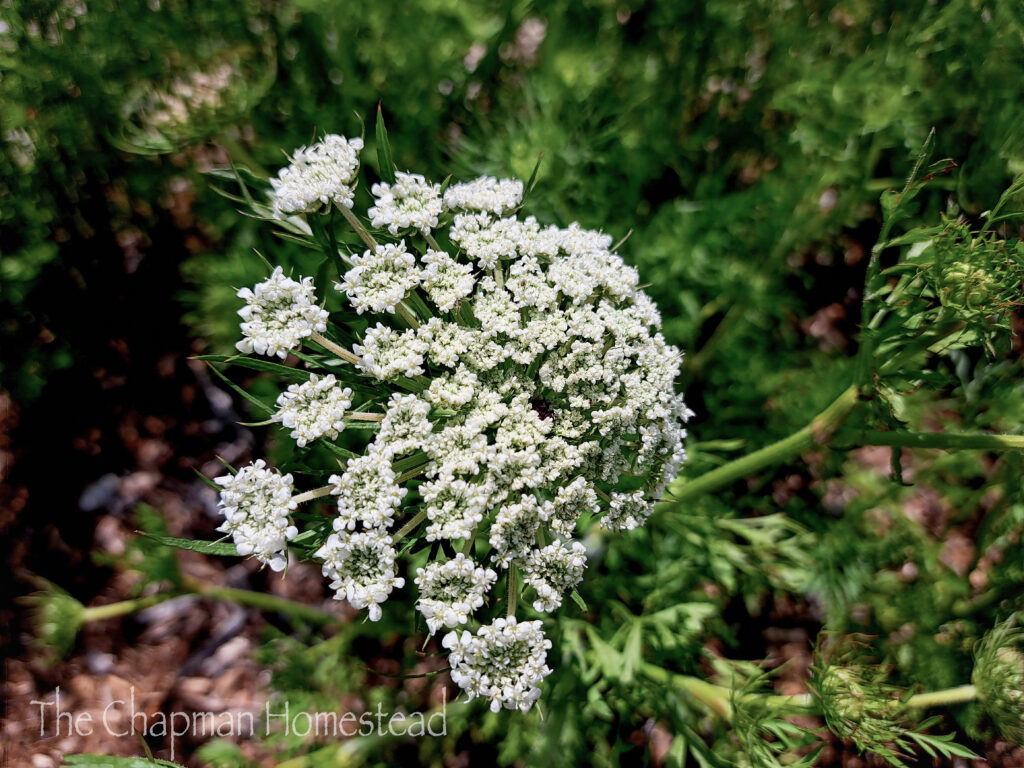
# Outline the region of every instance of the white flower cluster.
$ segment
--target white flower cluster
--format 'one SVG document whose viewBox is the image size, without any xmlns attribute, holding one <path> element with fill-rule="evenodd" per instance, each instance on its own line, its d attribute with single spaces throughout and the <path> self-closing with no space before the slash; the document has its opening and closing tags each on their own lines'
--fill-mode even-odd
<svg viewBox="0 0 1024 768">
<path fill-rule="evenodd" d="M 492 213 L 498 215 L 517 206 L 522 200 L 524 188 L 522 181 L 507 179 L 499 180 L 493 177 L 482 176 L 471 182 L 451 185 L 444 195 L 444 205 L 448 208 Z"/>
<path fill-rule="evenodd" d="M 301 448 L 319 437 L 336 438 L 345 427 L 344 417 L 351 406 L 353 389 L 339 385 L 333 373 L 322 378 L 312 373 L 307 383 L 293 384 L 277 398 L 278 411 L 272 417 L 273 421 L 281 423 L 285 428 L 291 429 L 291 436 Z"/>
<path fill-rule="evenodd" d="M 332 533 L 316 553 L 338 597 L 380 619 L 380 605 L 405 580 L 398 576 L 396 549 L 405 538 L 426 539 L 435 555 L 416 571 L 417 605 L 432 635 L 442 627 L 485 625 L 476 632 L 448 633 L 442 644 L 451 651 L 452 678 L 471 696 L 487 697 L 493 708 L 529 709 L 538 696 L 549 646 L 539 621 L 516 622 L 519 589 L 537 612 L 554 612 L 582 579 L 588 560 L 577 530 L 598 520 L 607 531 L 631 530 L 643 524 L 685 458 L 683 424 L 692 415 L 674 386 L 682 354 L 662 338 L 660 313 L 640 288 L 638 273 L 613 252 L 611 236 L 578 227 L 547 227 L 515 213 L 524 195 L 522 182 L 485 177 L 449 188 L 441 200 L 439 187 L 414 174 L 398 174 L 395 183 L 374 185 L 375 205 L 369 212 L 377 245 L 354 257 L 336 287 L 363 319 L 331 336 L 352 339 L 351 352 L 336 349 L 335 374 L 290 387 L 281 397 L 276 419 L 292 430 L 296 440 L 334 439 L 350 419 L 361 418 L 370 438 L 363 454 L 352 457 L 316 496 L 331 494 L 338 506 Z M 289 281 L 278 272 L 250 294 L 240 350 L 279 353 L 325 325 L 310 284 Z M 500 606 L 510 614 L 489 624 L 479 616 L 500 576 L 516 591 Z M 334 180 L 351 186 L 356 158 Z"/>
<path fill-rule="evenodd" d="M 462 553 L 458 553 L 455 558 L 443 563 L 435 562 L 417 570 L 415 582 L 420 595 L 416 608 L 424 615 L 431 635 L 443 627 L 453 628 L 460 624 L 466 624 L 470 615 L 484 604 L 484 596 L 497 580 L 497 575 L 493 570 L 479 567 Z"/>
<path fill-rule="evenodd" d="M 460 634 L 451 631 L 443 638 L 442 645 L 450 651 L 451 678 L 466 692 L 469 699 L 479 696 L 489 700 L 491 711 L 498 712 L 502 708 L 528 711 L 541 694 L 538 685 L 551 670 L 546 666 L 546 655 L 552 644 L 544 635 L 540 621 L 517 622 L 514 617 L 496 619 L 492 624 L 481 627 L 476 636 L 465 630 Z"/>
<path fill-rule="evenodd" d="M 423 276 L 416 266 L 416 258 L 407 251 L 404 241 L 397 244 L 387 244 L 376 247 L 375 252 L 367 251 L 361 256 L 350 257 L 353 268 L 346 272 L 342 282 L 336 285 L 337 290 L 345 292 L 359 315 L 365 311 L 394 313 L 396 305 L 404 299 L 407 293 L 421 282 Z"/>
<path fill-rule="evenodd" d="M 372 226 L 376 228 L 386 227 L 392 235 L 397 235 L 400 230 L 413 228 L 426 233 L 438 226 L 438 218 L 443 210 L 439 184 L 428 184 L 423 176 L 398 172 L 394 184 L 378 183 L 373 185 L 372 192 L 376 202 L 368 211 Z"/>
<path fill-rule="evenodd" d="M 352 209 L 353 205 L 353 196 L 359 163 L 358 153 L 364 148 L 362 138 L 348 139 L 338 135 L 326 135 L 323 140 L 309 147 L 296 150 L 289 165 L 280 171 L 277 177 L 271 179 L 273 211 L 276 217 L 283 218 L 290 214 L 314 212 L 325 206 L 336 204 Z"/>
<path fill-rule="evenodd" d="M 298 347 L 303 338 L 309 337 L 312 333 L 325 331 L 328 313 L 316 303 L 316 296 L 311 277 L 306 277 L 299 282 L 285 276 L 281 267 L 276 267 L 269 278 L 250 289 L 245 287 L 237 292 L 238 297 L 246 300 L 246 305 L 237 312 L 242 317 L 241 330 L 244 338 L 236 343 L 236 348 L 243 353 L 255 352 L 262 355 L 275 355 L 283 359 L 288 351 Z"/>
<path fill-rule="evenodd" d="M 297 536 L 297 529 L 290 523 L 289 515 L 298 505 L 293 500 L 293 483 L 291 474 L 283 475 L 273 469 L 268 469 L 264 460 L 258 460 L 233 474 L 217 478 L 216 482 L 221 486 L 219 504 L 226 521 L 217 530 L 232 534 L 238 553 L 243 556 L 252 554 L 275 571 L 282 571 L 287 563 L 287 541 Z"/>
<path fill-rule="evenodd" d="M 359 533 L 333 533 L 316 553 L 316 557 L 324 561 L 322 569 L 323 575 L 331 580 L 330 587 L 336 591 L 335 599 L 345 599 L 356 609 L 368 608 L 370 621 L 378 621 L 382 615 L 380 604 L 387 600 L 392 590 L 404 586 L 404 578 L 396 576 L 396 554 L 389 536 L 375 529 Z"/>
</svg>

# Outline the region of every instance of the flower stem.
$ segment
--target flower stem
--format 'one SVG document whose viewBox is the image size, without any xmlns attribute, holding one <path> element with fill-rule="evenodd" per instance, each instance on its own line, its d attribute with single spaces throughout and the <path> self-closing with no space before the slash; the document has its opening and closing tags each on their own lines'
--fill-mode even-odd
<svg viewBox="0 0 1024 768">
<path fill-rule="evenodd" d="M 384 413 L 370 412 L 360 412 L 349 412 L 345 414 L 345 418 L 350 420 L 359 421 L 379 422 L 383 421 L 386 416 Z"/>
<path fill-rule="evenodd" d="M 408 325 L 414 329 L 419 328 L 421 324 L 415 314 L 403 300 L 396 306 L 396 310 L 399 315 Z"/>
<path fill-rule="evenodd" d="M 443 250 L 434 238 L 429 232 L 425 232 L 424 237 L 427 243 L 432 250 L 439 252 L 443 252 Z"/>
<path fill-rule="evenodd" d="M 518 570 L 516 566 L 510 563 L 508 570 L 507 610 L 506 617 L 514 617 L 516 612 L 518 597 Z"/>
<path fill-rule="evenodd" d="M 138 612 L 181 595 L 173 593 L 163 593 L 155 595 L 122 601 L 105 605 L 84 608 L 82 615 L 83 622 L 100 620 L 122 616 Z"/>
<path fill-rule="evenodd" d="M 310 501 L 329 495 L 334 486 L 328 485 L 323 487 L 307 491 L 293 496 L 292 500 L 298 503 L 304 503 Z"/>
<path fill-rule="evenodd" d="M 977 700 L 977 691 L 974 685 L 968 684 L 942 690 L 917 694 L 911 697 L 906 703 L 906 708 L 923 708 L 959 704 Z"/>
<path fill-rule="evenodd" d="M 321 624 L 337 622 L 338 618 L 316 607 L 296 602 L 264 592 L 210 585 L 192 578 L 185 577 L 185 585 L 199 596 L 232 602 L 245 606 L 278 613 L 294 618 Z"/>
<path fill-rule="evenodd" d="M 816 446 L 826 444 L 856 406 L 859 399 L 859 387 L 852 385 L 845 390 L 829 405 L 800 430 L 772 444 L 710 471 L 694 479 L 676 478 L 668 488 L 673 507 L 753 474 L 767 467 L 787 461 Z"/>
<path fill-rule="evenodd" d="M 321 334 L 314 331 L 309 338 L 316 343 L 339 358 L 344 360 L 354 365 L 358 364 L 360 360 L 355 354 L 335 343 Z"/>
<path fill-rule="evenodd" d="M 861 434 L 858 442 L 863 445 L 894 446 L 916 448 L 933 448 L 953 450 L 985 450 L 992 451 L 1011 450 L 1024 450 L 1024 436 L 1018 435 L 992 434 L 925 433 L 906 431 L 885 431 L 871 430 Z"/>
<path fill-rule="evenodd" d="M 369 233 L 352 210 L 342 205 L 337 207 L 350 225 L 372 252 L 377 246 L 376 241 Z"/>
<path fill-rule="evenodd" d="M 392 541 L 395 545 L 403 538 L 410 533 L 426 518 L 427 513 L 425 508 L 420 510 L 417 514 L 401 527 L 392 537 Z"/>
</svg>

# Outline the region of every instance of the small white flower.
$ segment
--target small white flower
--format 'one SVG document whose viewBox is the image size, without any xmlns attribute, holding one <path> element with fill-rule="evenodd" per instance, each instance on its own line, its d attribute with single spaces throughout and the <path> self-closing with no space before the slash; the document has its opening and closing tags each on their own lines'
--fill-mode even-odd
<svg viewBox="0 0 1024 768">
<path fill-rule="evenodd" d="M 219 503 L 226 521 L 216 530 L 232 534 L 239 555 L 253 555 L 276 571 L 282 571 L 287 562 L 287 541 L 297 536 L 297 528 L 290 523 L 289 515 L 298 505 L 293 499 L 292 475 L 281 475 L 277 470 L 269 469 L 263 459 L 239 470 L 237 474 L 217 478 L 215 482 L 222 486 Z"/>
<path fill-rule="evenodd" d="M 306 277 L 299 282 L 285 276 L 281 267 L 277 267 L 268 279 L 255 285 L 253 289 L 245 288 L 238 291 L 237 296 L 246 300 L 246 305 L 237 312 L 242 319 L 241 328 L 244 338 L 235 345 L 240 352 L 274 355 L 284 359 L 288 351 L 300 346 L 301 340 L 316 332 L 325 332 L 328 313 L 317 304 L 311 277 Z"/>
<path fill-rule="evenodd" d="M 494 220 L 486 213 L 478 214 L 456 214 L 449 234 L 451 240 L 460 245 L 469 256 L 478 260 L 478 266 L 482 269 L 490 269 L 500 265 L 502 259 L 508 260 L 537 253 L 537 238 L 540 229 L 533 216 L 521 221 L 513 217 Z"/>
<path fill-rule="evenodd" d="M 497 575 L 493 570 L 479 567 L 462 553 L 458 553 L 455 558 L 444 563 L 432 562 L 425 568 L 418 568 L 415 580 L 420 596 L 416 606 L 426 620 L 430 634 L 436 633 L 442 626 L 452 628 L 460 624 L 466 624 L 470 615 L 484 603 L 484 594 L 496 583 Z"/>
<path fill-rule="evenodd" d="M 274 214 L 279 218 L 292 214 L 318 211 L 323 206 L 332 204 L 342 205 L 351 209 L 353 205 L 353 192 L 359 165 L 358 153 L 364 147 L 360 138 L 349 139 L 334 134 L 325 136 L 323 140 L 307 148 L 299 148 L 292 157 L 290 165 L 282 169 L 276 178 L 271 179 Z"/>
<path fill-rule="evenodd" d="M 612 500 L 606 513 L 601 522 L 602 526 L 610 530 L 632 530 L 643 525 L 653 510 L 653 504 L 646 499 L 643 491 L 636 491 L 627 493 L 617 492 L 611 495 Z"/>
<path fill-rule="evenodd" d="M 549 524 L 553 531 L 564 537 L 571 537 L 580 516 L 584 511 L 596 513 L 600 508 L 597 495 L 592 486 L 582 477 L 577 477 L 569 485 L 559 488 L 553 503 L 551 516 Z"/>
<path fill-rule="evenodd" d="M 391 395 L 385 415 L 371 449 L 376 451 L 385 452 L 393 456 L 398 456 L 413 452 L 422 447 L 431 435 L 433 426 L 428 417 L 431 405 L 413 394 L 396 394 Z"/>
<path fill-rule="evenodd" d="M 424 482 L 420 487 L 426 506 L 429 523 L 424 537 L 429 541 L 441 539 L 465 539 L 472 535 L 476 527 L 482 520 L 489 496 L 486 486 L 461 479 L 455 479 L 447 473 L 432 481 Z"/>
<path fill-rule="evenodd" d="M 405 495 L 405 491 L 395 482 L 396 476 L 392 467 L 390 454 L 382 452 L 371 452 L 364 455 L 349 459 L 346 465 L 346 470 L 341 476 L 333 475 L 328 479 L 332 487 L 331 494 L 337 496 L 339 516 L 334 521 L 335 531 L 354 530 L 359 522 L 366 527 L 385 529 L 393 523 L 395 513 Z"/>
<path fill-rule="evenodd" d="M 431 301 L 443 312 L 451 312 L 457 303 L 471 294 L 475 284 L 472 265 L 457 262 L 447 253 L 428 249 L 422 259 L 425 266 L 423 273 L 423 286 Z"/>
<path fill-rule="evenodd" d="M 368 250 L 361 256 L 355 255 L 351 257 L 352 268 L 346 272 L 341 283 L 336 284 L 336 289 L 345 293 L 359 314 L 365 311 L 394 313 L 396 307 L 410 291 L 420 284 L 422 277 L 414 256 L 406 251 L 405 242 L 395 244 L 390 243 L 376 246 L 374 253 Z"/>
<path fill-rule="evenodd" d="M 476 636 L 465 630 L 460 633 L 451 631 L 442 639 L 442 645 L 450 651 L 451 678 L 466 692 L 469 699 L 479 696 L 489 700 L 491 711 L 496 712 L 503 708 L 528 711 L 541 694 L 538 684 L 552 671 L 546 666 L 546 654 L 552 645 L 544 635 L 540 621 L 517 622 L 514 617 L 496 619 L 491 625 L 481 627 Z"/>
<path fill-rule="evenodd" d="M 370 621 L 378 621 L 382 615 L 380 604 L 386 601 L 393 589 L 404 587 L 405 579 L 397 576 L 395 564 L 396 553 L 389 536 L 379 531 L 373 530 L 359 533 L 333 533 L 314 556 L 324 561 L 322 568 L 323 575 L 331 580 L 330 587 L 336 591 L 335 599 L 346 599 L 356 609 L 368 607 Z"/>
<path fill-rule="evenodd" d="M 390 380 L 402 376 L 411 378 L 424 373 L 424 357 L 429 345 L 417 336 L 417 332 L 411 329 L 400 333 L 379 323 L 375 327 L 367 329 L 362 345 L 354 345 L 353 350 L 360 359 L 359 368 L 380 380 Z"/>
<path fill-rule="evenodd" d="M 537 532 L 541 523 L 548 520 L 550 516 L 550 503 L 540 504 L 534 496 L 523 495 L 518 502 L 504 505 L 499 510 L 490 531 L 489 542 L 493 548 L 492 559 L 502 567 L 508 567 L 513 561 L 525 558 L 534 547 Z"/>
<path fill-rule="evenodd" d="M 375 206 L 368 210 L 372 226 L 377 228 L 386 226 L 392 235 L 397 235 L 399 230 L 414 228 L 426 233 L 438 226 L 438 218 L 442 210 L 442 202 L 440 194 L 440 185 L 428 183 L 422 175 L 395 172 L 396 180 L 394 184 L 380 183 L 374 184 L 371 190 L 375 199 Z"/>
<path fill-rule="evenodd" d="M 344 417 L 351 404 L 352 389 L 339 385 L 332 373 L 322 378 L 313 373 L 307 383 L 293 384 L 277 398 L 278 411 L 272 416 L 273 420 L 292 430 L 291 436 L 301 448 L 319 437 L 336 438 L 345 427 Z"/>
<path fill-rule="evenodd" d="M 524 581 L 534 587 L 537 593 L 537 599 L 533 603 L 534 609 L 540 612 L 549 612 L 557 609 L 561 604 L 563 594 L 576 587 L 582 579 L 586 564 L 585 547 L 579 542 L 572 542 L 568 548 L 564 547 L 559 539 L 541 549 L 530 552 L 523 564 Z"/>
<path fill-rule="evenodd" d="M 446 208 L 486 212 L 498 215 L 517 206 L 522 200 L 524 188 L 521 181 L 510 179 L 499 180 L 493 177 L 482 176 L 473 181 L 452 185 L 445 191 L 444 204 Z"/>
<path fill-rule="evenodd" d="M 471 401 L 477 389 L 478 379 L 477 375 L 467 369 L 464 365 L 460 365 L 454 373 L 442 375 L 433 381 L 425 394 L 426 398 L 434 405 L 441 408 L 458 409 Z"/>
</svg>

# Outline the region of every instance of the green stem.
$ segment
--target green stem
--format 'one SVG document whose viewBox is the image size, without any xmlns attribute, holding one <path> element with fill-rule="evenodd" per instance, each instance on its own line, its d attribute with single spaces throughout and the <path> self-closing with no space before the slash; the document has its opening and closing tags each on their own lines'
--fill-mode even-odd
<svg viewBox="0 0 1024 768">
<path fill-rule="evenodd" d="M 725 721 L 730 723 L 733 713 L 731 701 L 734 694 L 729 688 L 713 684 L 699 678 L 672 672 L 646 662 L 640 669 L 651 680 L 684 690 Z M 903 707 L 907 709 L 914 709 L 961 704 L 975 700 L 978 692 L 973 685 L 963 685 L 947 689 L 917 694 L 908 698 Z M 743 696 L 743 700 L 760 702 L 774 708 L 809 714 L 819 714 L 818 699 L 810 694 L 780 695 L 751 693 Z"/>
<path fill-rule="evenodd" d="M 105 605 L 84 608 L 82 615 L 82 622 L 95 621 L 122 616 L 138 612 L 152 606 L 180 596 L 174 593 L 164 593 L 150 596 L 122 601 Z"/>
<path fill-rule="evenodd" d="M 198 595 L 204 597 L 232 602 L 240 605 L 283 614 L 292 618 L 300 619 L 320 624 L 334 623 L 338 621 L 337 617 L 315 607 L 296 602 L 267 593 L 205 584 L 193 579 L 186 579 L 186 585 Z"/>
<path fill-rule="evenodd" d="M 415 529 L 427 516 L 426 508 L 422 509 L 393 535 L 392 542 L 396 544 Z"/>
<path fill-rule="evenodd" d="M 334 355 L 354 365 L 358 364 L 360 360 L 355 354 L 335 343 L 321 334 L 314 331 L 309 338 Z"/>
<path fill-rule="evenodd" d="M 342 205 L 337 206 L 337 207 L 350 225 L 372 252 L 376 249 L 377 243 L 350 208 Z"/>
<path fill-rule="evenodd" d="M 677 478 L 669 487 L 670 502 L 664 505 L 678 505 L 753 474 L 767 467 L 785 462 L 814 447 L 826 444 L 858 403 L 859 387 L 852 385 L 845 390 L 828 406 L 800 430 L 772 444 L 712 470 L 694 479 Z"/>
<path fill-rule="evenodd" d="M 979 696 L 974 685 L 967 684 L 960 686 L 933 692 L 920 693 L 910 697 L 906 704 L 906 708 L 926 708 L 936 706 L 942 706 L 958 704 L 974 701 Z"/>
<path fill-rule="evenodd" d="M 427 243 L 432 250 L 439 252 L 443 252 L 443 250 L 434 238 L 430 232 L 424 233 L 424 237 Z"/>
<path fill-rule="evenodd" d="M 514 564 L 510 563 L 508 569 L 507 609 L 506 614 L 507 617 L 514 617 L 516 612 L 519 588 L 518 587 L 518 569 Z"/>
<path fill-rule="evenodd" d="M 382 413 L 372 412 L 355 411 L 346 413 L 344 418 L 355 421 L 381 422 L 386 418 L 386 414 Z"/>
<path fill-rule="evenodd" d="M 993 434 L 926 433 L 906 431 L 886 431 L 872 430 L 861 433 L 858 445 L 894 446 L 916 448 L 934 448 L 952 450 L 967 450 L 1008 451 L 1024 450 L 1024 436 L 1016 435 Z"/>
<path fill-rule="evenodd" d="M 185 577 L 183 585 L 186 591 L 170 592 L 99 606 L 85 608 L 82 614 L 83 622 L 114 618 L 138 612 L 154 605 L 191 594 L 204 597 L 228 601 L 242 605 L 280 613 L 292 617 L 323 624 L 336 622 L 337 618 L 317 608 L 261 592 L 210 585 L 193 578 Z"/>
<path fill-rule="evenodd" d="M 292 497 L 292 501 L 300 504 L 326 496 L 330 494 L 334 486 L 328 485 L 319 488 L 300 493 Z"/>
</svg>

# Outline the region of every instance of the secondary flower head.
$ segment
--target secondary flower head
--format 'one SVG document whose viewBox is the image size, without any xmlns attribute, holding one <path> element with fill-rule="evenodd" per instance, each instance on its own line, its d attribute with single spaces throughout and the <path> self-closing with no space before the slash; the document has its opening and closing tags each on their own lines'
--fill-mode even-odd
<svg viewBox="0 0 1024 768">
<path fill-rule="evenodd" d="M 427 233 L 438 226 L 438 218 L 442 211 L 442 202 L 439 184 L 429 184 L 422 175 L 397 172 L 394 184 L 380 183 L 374 184 L 371 190 L 376 204 L 367 211 L 373 227 L 386 227 L 392 235 L 397 235 L 399 231 L 411 228 Z"/>
<path fill-rule="evenodd" d="M 276 178 L 271 178 L 273 208 L 275 216 L 282 218 L 290 214 L 314 212 L 325 206 L 335 204 L 349 208 L 353 208 L 353 194 L 359 166 L 358 152 L 363 148 L 362 138 L 351 139 L 331 134 L 311 146 L 298 149 L 292 156 L 290 165 L 282 169 Z"/>
<path fill-rule="evenodd" d="M 324 545 L 316 552 L 315 557 L 323 561 L 322 574 L 331 580 L 330 587 L 336 591 L 335 599 L 345 599 L 356 609 L 368 608 L 370 621 L 378 621 L 382 615 L 380 604 L 386 601 L 393 589 L 404 587 L 405 579 L 397 576 L 395 564 L 396 553 L 389 536 L 376 530 L 354 533 L 343 532 L 331 534 Z"/>
<path fill-rule="evenodd" d="M 420 596 L 416 606 L 426 620 L 430 634 L 434 634 L 442 627 L 454 628 L 460 624 L 466 624 L 470 615 L 484 604 L 484 596 L 497 580 L 497 575 L 493 570 L 479 567 L 462 553 L 458 553 L 455 558 L 443 563 L 435 562 L 417 570 L 416 583 Z"/>
<path fill-rule="evenodd" d="M 538 684 L 552 671 L 546 666 L 546 654 L 552 643 L 544 635 L 540 621 L 517 622 L 514 617 L 496 619 L 492 624 L 481 628 L 475 637 L 468 631 L 447 633 L 442 642 L 444 647 L 450 650 L 451 677 L 466 692 L 469 699 L 479 696 L 489 700 L 491 710 L 497 712 L 502 708 L 528 711 L 541 694 Z"/>
<path fill-rule="evenodd" d="M 407 252 L 404 241 L 397 244 L 378 245 L 373 252 L 368 250 L 361 256 L 351 256 L 353 268 L 346 272 L 342 282 L 335 286 L 346 294 L 359 315 L 365 311 L 394 313 L 396 307 L 408 293 L 422 281 L 422 274 L 417 266 L 415 257 Z"/>
<path fill-rule="evenodd" d="M 278 409 L 272 418 L 291 430 L 291 436 L 301 448 L 319 437 L 336 438 L 345 427 L 344 417 L 351 406 L 353 390 L 340 385 L 332 373 L 322 378 L 312 373 L 307 383 L 293 384 L 277 398 Z"/>
<path fill-rule="evenodd" d="M 215 482 L 221 486 L 219 505 L 226 520 L 217 530 L 232 534 L 239 555 L 253 555 L 276 571 L 281 571 L 287 563 L 287 541 L 297 536 L 297 529 L 290 523 L 290 514 L 298 505 L 293 499 L 292 475 L 282 475 L 274 469 L 268 469 L 264 460 L 258 460 L 252 464 L 241 469 L 235 474 L 217 478 Z"/>
<path fill-rule="evenodd" d="M 242 317 L 241 330 L 244 338 L 235 345 L 243 353 L 257 353 L 285 358 L 288 351 L 298 347 L 303 338 L 326 330 L 327 312 L 317 304 L 315 290 L 310 277 L 303 278 L 300 282 L 285 276 L 281 267 L 276 267 L 268 279 L 255 285 L 253 289 L 245 288 L 238 291 L 237 296 L 246 300 L 246 305 L 237 312 Z"/>
<path fill-rule="evenodd" d="M 538 612 L 549 612 L 557 609 L 561 604 L 563 595 L 581 582 L 586 565 L 585 548 L 579 541 L 573 542 L 570 547 L 564 547 L 559 539 L 548 546 L 530 552 L 524 565 L 524 580 L 536 590 L 537 598 L 532 605 Z"/>
<path fill-rule="evenodd" d="M 524 188 L 521 181 L 508 179 L 499 180 L 493 177 L 482 176 L 471 182 L 454 184 L 444 194 L 444 205 L 448 208 L 492 213 L 498 215 L 517 206 L 522 200 Z"/>
</svg>

